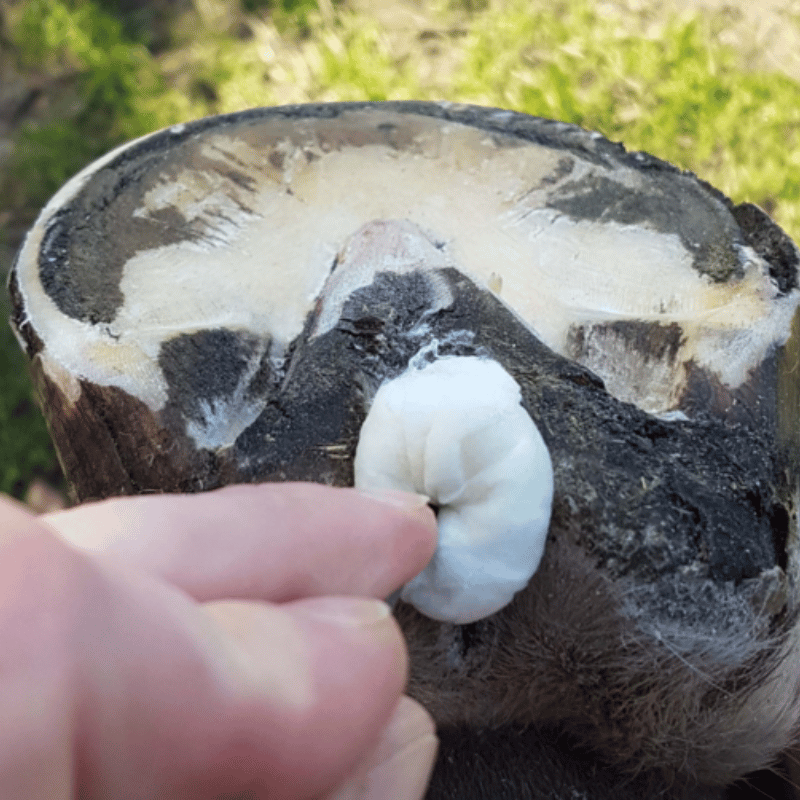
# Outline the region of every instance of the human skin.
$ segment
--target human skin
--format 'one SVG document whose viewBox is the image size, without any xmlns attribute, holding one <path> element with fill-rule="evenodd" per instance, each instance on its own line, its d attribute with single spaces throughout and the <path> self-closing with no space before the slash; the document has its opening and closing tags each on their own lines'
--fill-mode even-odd
<svg viewBox="0 0 800 800">
<path fill-rule="evenodd" d="M 163 800 L 374 798 L 411 800 L 422 796 L 437 748 L 433 722 L 420 706 L 403 695 L 408 661 L 401 633 L 381 600 L 425 567 L 435 548 L 435 522 L 422 497 L 396 494 L 375 498 L 350 490 L 303 484 L 232 487 L 196 496 L 167 495 L 110 500 L 37 518 L 9 499 L 0 499 L 0 796 L 29 800 L 156 798 Z"/>
</svg>

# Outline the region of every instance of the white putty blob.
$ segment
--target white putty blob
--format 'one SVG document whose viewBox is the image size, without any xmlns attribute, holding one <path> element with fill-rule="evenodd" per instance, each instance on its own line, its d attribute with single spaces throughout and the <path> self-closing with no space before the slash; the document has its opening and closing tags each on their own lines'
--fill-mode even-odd
<svg viewBox="0 0 800 800">
<path fill-rule="evenodd" d="M 509 603 L 516 592 L 525 587 L 541 561 L 550 519 L 553 491 L 553 470 L 548 450 L 536 426 L 522 406 L 520 386 L 497 362 L 480 357 L 444 357 L 420 368 L 413 364 L 402 375 L 380 386 L 362 428 L 355 458 L 355 485 L 359 488 L 401 490 L 426 494 L 438 508 L 439 541 L 437 551 L 426 569 L 403 587 L 400 597 L 431 618 L 463 624 L 491 615 Z"/>
</svg>

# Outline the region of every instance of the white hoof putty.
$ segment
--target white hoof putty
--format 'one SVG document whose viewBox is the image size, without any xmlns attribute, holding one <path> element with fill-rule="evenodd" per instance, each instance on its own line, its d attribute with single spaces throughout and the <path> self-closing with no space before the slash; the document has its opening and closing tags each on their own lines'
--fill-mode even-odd
<svg viewBox="0 0 800 800">
<path fill-rule="evenodd" d="M 495 361 L 471 356 L 441 358 L 421 368 L 413 367 L 379 387 L 361 431 L 355 459 L 355 485 L 360 488 L 402 490 L 426 494 L 438 508 L 439 540 L 436 552 L 426 569 L 403 587 L 400 597 L 431 618 L 462 624 L 489 616 L 510 602 L 516 592 L 525 587 L 541 560 L 549 524 L 553 491 L 553 472 L 548 450 L 537 428 L 521 404 L 520 385 Z"/>
</svg>

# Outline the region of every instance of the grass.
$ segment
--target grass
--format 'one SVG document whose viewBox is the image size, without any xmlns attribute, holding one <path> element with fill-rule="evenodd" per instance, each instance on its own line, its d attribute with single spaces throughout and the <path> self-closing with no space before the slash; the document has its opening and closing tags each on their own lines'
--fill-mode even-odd
<svg viewBox="0 0 800 800">
<path fill-rule="evenodd" d="M 800 83 L 784 75 L 751 69 L 747 46 L 726 46 L 736 21 L 728 14 L 690 13 L 666 16 L 657 0 L 618 3 L 583 0 L 442 0 L 437 4 L 383 4 L 372 13 L 345 0 L 204 0 L 138 3 L 114 0 L 19 0 L 8 7 L 2 34 L 21 73 L 42 76 L 54 88 L 30 123 L 16 128 L 13 155 L 0 176 L 0 189 L 12 217 L 28 220 L 69 175 L 116 144 L 173 122 L 258 105 L 311 101 L 409 99 L 444 99 L 498 106 L 573 122 L 692 170 L 737 201 L 750 200 L 766 208 L 795 239 L 800 239 Z M 40 419 L 32 412 L 20 360 L 7 336 L 0 345 L 0 490 L 21 493 L 33 475 L 53 469 Z"/>
</svg>

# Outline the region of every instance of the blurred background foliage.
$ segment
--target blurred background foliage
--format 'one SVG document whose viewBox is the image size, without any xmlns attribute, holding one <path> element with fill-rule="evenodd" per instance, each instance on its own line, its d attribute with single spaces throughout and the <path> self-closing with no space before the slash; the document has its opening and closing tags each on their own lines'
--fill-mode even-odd
<svg viewBox="0 0 800 800">
<path fill-rule="evenodd" d="M 800 68 L 794 63 L 771 64 L 741 5 L 721 5 L 718 10 L 677 0 L 439 0 L 429 3 L 395 0 L 6 0 L 0 11 L 0 274 L 3 278 L 19 241 L 41 206 L 76 171 L 117 144 L 179 121 L 254 106 L 313 101 L 409 99 L 450 100 L 497 106 L 573 122 L 692 170 L 733 198 L 761 204 L 796 240 L 800 238 Z M 34 477 L 58 481 L 58 471 L 42 420 L 32 402 L 23 360 L 6 325 L 0 334 L 0 490 L 22 497 Z M 800 52 L 800 12 L 797 2 L 774 0 L 770 7 L 791 54 Z M 7 299 L 2 298 L 0 314 L 7 316 Z"/>
</svg>

